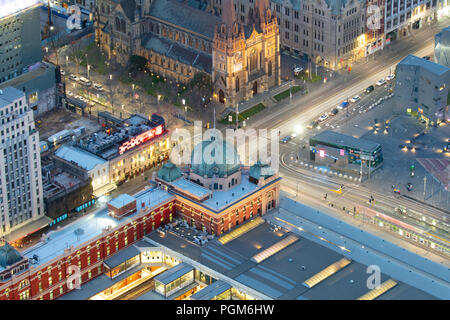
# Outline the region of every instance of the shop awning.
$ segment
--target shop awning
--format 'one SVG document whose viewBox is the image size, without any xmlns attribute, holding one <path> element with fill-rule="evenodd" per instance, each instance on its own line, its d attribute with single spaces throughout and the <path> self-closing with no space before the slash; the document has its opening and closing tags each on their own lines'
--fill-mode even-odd
<svg viewBox="0 0 450 320">
<path fill-rule="evenodd" d="M 100 188 L 95 190 L 93 193 L 93 195 L 97 198 L 103 196 L 103 195 L 108 193 L 116 189 L 117 187 L 117 185 L 113 183 L 110 183 Z"/>
<path fill-rule="evenodd" d="M 12 232 L 5 236 L 5 238 L 8 242 L 12 242 L 20 239 L 24 237 L 37 231 L 46 226 L 51 222 L 52 222 L 52 219 L 46 216 L 44 216 L 34 221 L 29 223 L 22 227 Z"/>
</svg>

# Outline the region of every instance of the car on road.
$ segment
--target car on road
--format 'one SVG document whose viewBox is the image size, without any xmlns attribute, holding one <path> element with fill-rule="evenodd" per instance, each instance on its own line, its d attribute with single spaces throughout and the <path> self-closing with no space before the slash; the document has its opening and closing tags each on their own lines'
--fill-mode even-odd
<svg viewBox="0 0 450 320">
<path fill-rule="evenodd" d="M 67 96 L 73 96 L 73 92 L 69 91 L 67 91 Z"/>
<path fill-rule="evenodd" d="M 321 121 L 323 121 L 327 119 L 328 118 L 328 114 L 326 113 L 324 113 L 324 114 L 320 116 L 318 120 Z"/>
<path fill-rule="evenodd" d="M 386 84 L 386 80 L 382 79 L 381 79 L 375 84 L 378 86 L 384 86 L 382 85 Z"/>
<path fill-rule="evenodd" d="M 292 136 L 290 135 L 286 136 L 280 141 L 286 144 L 287 143 L 292 139 Z"/>
<path fill-rule="evenodd" d="M 77 77 L 75 74 L 70 74 L 69 79 L 73 81 L 79 81 L 78 75 Z"/>
<path fill-rule="evenodd" d="M 62 69 L 61 68 L 60 73 L 61 75 L 65 76 L 66 74 L 66 72 Z"/>
<path fill-rule="evenodd" d="M 318 127 L 319 123 L 317 120 L 315 120 L 313 121 L 307 125 L 308 130 L 309 129 L 313 129 L 317 127 Z"/>
<path fill-rule="evenodd" d="M 422 58 L 426 60 L 430 60 L 432 58 L 429 56 L 423 56 Z"/>
<path fill-rule="evenodd" d="M 338 109 L 342 110 L 348 107 L 349 103 L 346 101 L 343 102 L 336 107 Z"/>
<path fill-rule="evenodd" d="M 331 116 L 335 116 L 339 111 L 339 109 L 335 108 L 333 109 L 329 112 L 330 117 Z"/>
<path fill-rule="evenodd" d="M 82 77 L 80 77 L 79 80 L 80 84 L 81 84 L 88 87 L 91 86 L 91 81 L 89 79 Z"/>
<path fill-rule="evenodd" d="M 294 74 L 297 75 L 304 70 L 303 69 L 303 68 L 299 66 L 295 66 L 293 70 Z"/>
<path fill-rule="evenodd" d="M 103 85 L 97 84 L 99 83 L 94 83 L 93 85 L 94 89 L 96 89 L 98 91 L 102 91 L 104 90 L 102 86 Z"/>
<path fill-rule="evenodd" d="M 386 81 L 390 81 L 394 79 L 395 78 L 395 74 L 391 74 L 386 77 Z"/>
<path fill-rule="evenodd" d="M 355 96 L 351 98 L 350 97 L 350 102 L 354 103 L 360 100 L 360 96 L 357 95 Z"/>
<path fill-rule="evenodd" d="M 369 93 L 373 91 L 374 90 L 374 86 L 372 85 L 368 87 L 364 90 L 365 93 Z"/>
</svg>

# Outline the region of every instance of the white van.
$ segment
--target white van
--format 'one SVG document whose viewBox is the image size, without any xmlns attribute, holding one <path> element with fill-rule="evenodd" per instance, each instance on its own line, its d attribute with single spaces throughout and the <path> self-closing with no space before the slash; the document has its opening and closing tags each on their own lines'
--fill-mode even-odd
<svg viewBox="0 0 450 320">
<path fill-rule="evenodd" d="M 83 77 L 80 77 L 79 80 L 80 84 L 84 85 L 85 86 L 89 86 L 87 87 L 91 86 L 91 81 Z"/>
</svg>

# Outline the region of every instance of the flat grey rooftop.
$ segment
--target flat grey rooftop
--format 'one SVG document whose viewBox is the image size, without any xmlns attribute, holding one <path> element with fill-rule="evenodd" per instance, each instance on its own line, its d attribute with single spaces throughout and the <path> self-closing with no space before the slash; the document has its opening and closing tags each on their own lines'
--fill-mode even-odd
<svg viewBox="0 0 450 320">
<path fill-rule="evenodd" d="M 372 152 L 382 145 L 375 142 L 369 140 L 361 139 L 353 138 L 355 137 L 329 130 L 325 130 L 309 139 L 319 142 L 317 143 L 324 142 L 329 143 L 340 146 L 347 147 L 364 150 L 365 151 Z"/>
<path fill-rule="evenodd" d="M 275 299 L 338 299 L 351 300 L 356 299 L 370 291 L 366 286 L 367 275 L 365 265 L 354 261 L 342 269 L 311 288 L 302 285 L 303 282 L 344 257 L 342 254 L 318 243 L 302 237 L 297 241 L 258 264 L 249 260 L 256 254 L 264 250 L 283 239 L 292 233 L 282 229 L 276 232 L 270 231 L 270 226 L 264 223 L 224 245 L 220 245 L 217 241 L 211 241 L 201 247 L 193 244 L 171 233 L 166 233 L 163 237 L 154 232 L 147 237 L 222 274 Z M 399 289 L 392 293 L 392 299 L 407 299 L 417 297 L 424 297 L 424 299 L 436 299 L 435 297 L 409 285 L 407 290 L 400 290 L 405 284 L 397 280 Z M 390 279 L 389 275 L 382 274 L 381 281 Z M 213 287 L 209 289 L 213 291 Z"/>
</svg>

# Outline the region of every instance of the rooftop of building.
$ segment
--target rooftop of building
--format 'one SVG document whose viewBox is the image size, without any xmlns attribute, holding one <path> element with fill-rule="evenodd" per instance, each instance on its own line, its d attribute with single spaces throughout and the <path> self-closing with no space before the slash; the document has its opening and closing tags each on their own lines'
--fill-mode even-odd
<svg viewBox="0 0 450 320">
<path fill-rule="evenodd" d="M 108 205 L 109 204 L 116 208 L 120 208 L 126 205 L 135 201 L 136 199 L 136 198 L 127 194 L 122 194 L 118 196 L 110 201 L 109 201 Z"/>
<path fill-rule="evenodd" d="M 447 67 L 425 59 L 410 54 L 406 57 L 398 64 L 399 66 L 404 65 L 416 66 L 422 68 L 423 68 L 434 74 L 439 76 L 443 75 L 447 73 L 450 74 L 450 68 Z"/>
<path fill-rule="evenodd" d="M 307 280 L 317 275 L 326 268 L 344 258 L 343 255 L 316 242 L 303 237 L 259 263 L 252 261 L 252 257 L 293 234 L 284 229 L 273 232 L 268 224 L 262 224 L 222 246 L 214 240 L 201 247 L 193 244 L 171 233 L 167 233 L 163 236 L 154 232 L 147 236 L 151 240 L 192 259 L 216 271 L 274 299 L 338 299 L 351 300 L 356 299 L 370 291 L 366 284 L 367 279 L 366 266 L 358 262 L 350 260 L 349 264 L 310 288 L 302 284 Z M 396 291 L 389 292 L 391 299 L 435 299 L 437 298 L 419 289 L 397 281 Z M 389 275 L 381 274 L 381 282 L 390 279 Z M 385 298 L 381 295 L 379 299 Z"/>
<path fill-rule="evenodd" d="M 0 239 L 0 271 L 2 271 L 6 268 L 22 260 L 23 260 L 23 258 L 19 252 L 6 241 L 2 239 Z"/>
<path fill-rule="evenodd" d="M 329 130 L 325 130 L 314 136 L 310 138 L 310 140 L 326 142 L 340 146 L 343 146 L 362 150 L 372 152 L 379 148 L 381 144 L 368 140 L 362 139 L 358 139 L 348 135 Z"/>
<path fill-rule="evenodd" d="M 49 176 L 50 180 L 45 176 L 43 176 L 43 191 L 45 199 L 50 199 L 66 191 L 76 187 L 83 183 L 81 179 L 66 172 L 59 170 L 54 170 L 52 171 L 47 171 Z"/>
<path fill-rule="evenodd" d="M 105 160 L 93 154 L 75 146 L 62 145 L 55 153 L 56 156 L 70 162 L 72 162 L 88 171 L 93 170 L 97 166 L 106 163 Z"/>
<path fill-rule="evenodd" d="M 39 0 L 7 0 L 9 1 L 5 1 L 0 4 L 0 19 L 7 17 L 13 14 L 16 14 L 31 7 L 41 5 Z"/>
<path fill-rule="evenodd" d="M 21 98 L 24 97 L 24 93 L 21 91 L 13 87 L 9 86 L 2 89 L 0 89 L 0 108 L 4 107 L 9 105 L 16 100 Z"/>
<path fill-rule="evenodd" d="M 55 66 L 49 63 L 43 62 L 38 62 L 29 67 L 28 71 L 12 79 L 7 81 L 0 84 L 0 88 L 8 86 L 12 86 L 16 88 L 22 89 L 24 86 L 29 92 L 36 91 L 41 91 L 55 85 L 56 81 L 55 70 Z"/>
<path fill-rule="evenodd" d="M 144 36 L 142 43 L 143 47 L 154 51 L 155 52 L 173 59 L 182 63 L 193 67 L 203 71 L 207 73 L 211 73 L 212 67 L 212 59 L 211 55 L 205 52 L 201 52 L 198 50 L 178 44 L 176 41 L 172 41 L 169 39 L 160 37 L 152 34 L 148 34 L 145 38 Z"/>
<path fill-rule="evenodd" d="M 119 123 L 115 123 L 105 130 L 98 131 L 87 138 L 81 140 L 75 145 L 80 149 L 82 149 L 105 160 L 110 160 L 131 149 L 138 144 L 151 140 L 158 136 L 164 135 L 166 132 L 164 119 L 156 114 L 152 114 L 151 119 L 145 117 L 137 114 L 135 114 L 124 120 Z M 145 133 L 149 133 L 145 137 L 140 135 Z M 121 151 L 121 150 L 125 145 L 128 146 Z M 139 137 L 135 142 L 134 139 L 138 137 Z"/>
<path fill-rule="evenodd" d="M 150 16 L 159 19 L 177 27 L 197 33 L 211 40 L 212 40 L 214 36 L 215 26 L 220 22 L 220 18 L 203 10 L 196 8 L 192 6 L 193 2 L 189 3 L 185 3 L 184 1 L 168 0 L 153 0 L 150 10 Z"/>
<path fill-rule="evenodd" d="M 33 258 L 35 255 L 39 258 L 36 264 L 40 265 L 64 253 L 64 250 L 72 246 L 76 247 L 89 240 L 97 236 L 101 235 L 103 229 L 109 226 L 113 228 L 119 225 L 124 225 L 130 222 L 133 217 L 139 214 L 139 210 L 131 214 L 119 221 L 109 216 L 107 207 L 103 206 L 101 209 L 91 214 L 87 215 L 56 231 L 53 231 L 46 235 L 46 240 L 39 243 L 33 247 L 26 250 L 22 253 L 28 258 Z M 142 202 L 148 209 L 149 205 L 153 208 L 170 199 L 172 195 L 163 190 L 156 188 L 152 188 L 136 195 L 137 208 L 142 208 Z"/>
</svg>

